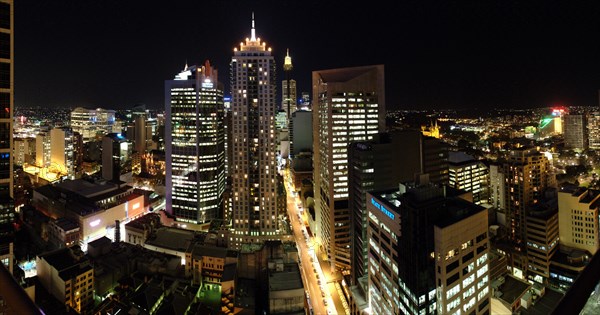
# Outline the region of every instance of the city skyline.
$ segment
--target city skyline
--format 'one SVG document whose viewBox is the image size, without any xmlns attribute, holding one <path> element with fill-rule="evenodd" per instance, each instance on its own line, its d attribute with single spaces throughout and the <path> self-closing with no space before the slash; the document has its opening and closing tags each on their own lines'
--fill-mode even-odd
<svg viewBox="0 0 600 315">
<path fill-rule="evenodd" d="M 151 108 L 163 108 L 162 85 L 187 64 L 199 64 L 207 59 L 221 71 L 227 71 L 229 58 L 241 35 L 248 36 L 252 11 L 256 16 L 256 29 L 273 49 L 279 79 L 283 78 L 282 66 L 288 48 L 294 61 L 292 76 L 297 82 L 298 93 L 311 92 L 310 79 L 312 71 L 381 64 L 386 66 L 386 101 L 389 109 L 412 108 L 538 107 L 556 105 L 598 105 L 600 67 L 594 58 L 600 51 L 600 44 L 587 38 L 586 31 L 600 28 L 600 20 L 593 18 L 599 7 L 591 3 L 583 5 L 564 5 L 535 2 L 520 3 L 515 1 L 480 4 L 462 4 L 399 3 L 393 7 L 383 2 L 371 2 L 371 7 L 351 6 L 339 1 L 222 1 L 180 2 L 155 8 L 136 1 L 69 2 L 61 1 L 42 3 L 24 0 L 15 3 L 15 29 L 18 34 L 15 46 L 15 105 L 20 106 L 83 106 L 122 109 L 142 103 Z M 282 97 L 278 86 L 278 103 Z M 228 81 L 224 93 L 229 94 Z"/>
</svg>

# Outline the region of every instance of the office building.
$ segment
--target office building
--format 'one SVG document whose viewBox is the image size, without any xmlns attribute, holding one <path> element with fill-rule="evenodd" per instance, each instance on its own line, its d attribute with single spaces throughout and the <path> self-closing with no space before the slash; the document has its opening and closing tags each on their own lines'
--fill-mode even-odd
<svg viewBox="0 0 600 315">
<path fill-rule="evenodd" d="M 53 128 L 50 132 L 50 167 L 53 168 L 61 174 L 61 176 L 67 176 L 68 178 L 73 179 L 75 174 L 74 165 L 74 146 L 73 131 L 68 127 L 61 127 L 59 128 Z"/>
<path fill-rule="evenodd" d="M 51 138 L 50 134 L 46 133 L 40 133 L 36 135 L 36 148 L 35 152 L 36 154 L 35 165 L 41 168 L 50 166 L 51 160 Z"/>
<path fill-rule="evenodd" d="M 35 138 L 26 137 L 28 138 L 14 138 L 14 165 L 23 166 L 25 163 L 30 164 L 34 164 L 35 158 L 36 143 Z"/>
<path fill-rule="evenodd" d="M 312 112 L 308 110 L 297 110 L 291 114 L 291 117 L 289 123 L 289 140 L 290 150 L 289 152 L 292 157 L 296 156 L 302 152 L 312 152 L 313 148 L 313 135 Z"/>
<path fill-rule="evenodd" d="M 563 116 L 564 122 L 564 142 L 565 148 L 572 149 L 580 151 L 584 150 L 588 148 L 588 144 L 587 121 L 586 115 L 582 114 L 571 114 Z"/>
<path fill-rule="evenodd" d="M 94 268 L 77 245 L 73 247 L 60 249 L 40 255 L 36 258 L 37 277 L 46 290 L 55 298 L 69 308 L 81 314 L 94 304 Z"/>
<path fill-rule="evenodd" d="M 4 0 L 0 2 L 0 106 L 2 107 L 0 111 L 0 259 L 12 274 L 14 258 L 13 255 L 13 238 L 14 236 L 13 225 L 15 218 L 13 183 L 13 125 L 14 97 L 14 42 L 13 25 L 14 9 L 12 0 L 8 1 Z"/>
<path fill-rule="evenodd" d="M 587 120 L 588 142 L 588 148 L 596 150 L 600 149 L 600 112 L 594 112 L 589 114 Z"/>
<path fill-rule="evenodd" d="M 316 236 L 322 250 L 332 262 L 331 266 L 347 270 L 350 266 L 351 247 L 350 230 L 350 214 L 348 204 L 348 145 L 354 141 L 368 141 L 385 128 L 384 65 L 358 67 L 316 71 L 312 72 L 313 98 L 313 116 L 314 166 L 314 174 L 316 205 Z"/>
<path fill-rule="evenodd" d="M 555 196 L 547 202 L 543 201 L 539 204 L 533 207 L 526 218 L 526 235 L 527 241 L 526 245 L 527 259 L 527 279 L 539 283 L 546 284 L 550 276 L 550 269 L 551 261 L 559 246 L 559 220 L 557 200 Z"/>
<path fill-rule="evenodd" d="M 459 152 L 450 151 L 448 156 L 449 178 L 449 186 L 459 189 L 462 189 L 473 193 L 473 202 L 477 204 L 488 203 L 488 168 L 483 162 L 463 152 L 457 151 Z"/>
<path fill-rule="evenodd" d="M 506 223 L 509 237 L 521 248 L 525 247 L 526 231 L 526 218 L 530 211 L 532 205 L 536 204 L 541 201 L 547 188 L 551 187 L 555 187 L 556 183 L 550 164 L 546 156 L 535 149 L 527 148 L 511 150 L 506 161 L 502 162 L 502 172 L 505 179 L 504 189 L 505 195 L 504 207 L 505 205 Z"/>
<path fill-rule="evenodd" d="M 400 184 L 399 189 L 378 190 L 367 193 L 367 207 L 369 222 L 367 233 L 368 245 L 368 269 L 370 307 L 373 314 L 490 314 L 489 244 L 487 232 L 488 226 L 487 210 L 464 199 L 460 196 L 466 192 L 425 183 L 418 184 Z"/>
<path fill-rule="evenodd" d="M 165 100 L 168 120 L 165 127 L 166 145 L 166 166 L 167 208 L 180 222 L 203 223 L 222 217 L 223 195 L 225 188 L 225 146 L 224 142 L 225 132 L 223 123 L 223 86 L 218 80 L 218 73 L 207 60 L 203 66 L 188 66 L 172 80 L 165 81 Z"/>
<path fill-rule="evenodd" d="M 505 188 L 505 178 L 503 172 L 503 165 L 494 163 L 489 165 L 489 197 L 490 195 L 489 201 L 493 208 L 503 211 L 506 209 L 505 201 L 506 203 Z"/>
<path fill-rule="evenodd" d="M 115 120 L 115 111 L 100 108 L 94 109 L 90 109 L 81 107 L 77 107 L 71 112 L 70 123 L 73 132 L 77 132 L 82 135 L 84 142 L 87 142 L 97 140 L 104 135 L 110 133 L 121 133 L 121 124 Z"/>
<path fill-rule="evenodd" d="M 348 153 L 349 203 L 349 210 L 351 214 L 351 235 L 352 239 L 351 248 L 351 272 L 353 284 L 358 284 L 360 278 L 367 275 L 368 249 L 367 231 L 368 219 L 366 208 L 367 204 L 366 193 L 373 190 L 379 190 L 392 187 L 401 180 L 402 165 L 398 163 L 398 157 L 402 155 L 404 149 L 401 142 L 401 137 L 393 137 L 397 132 L 379 134 L 371 141 L 352 142 L 349 146 Z"/>
<path fill-rule="evenodd" d="M 588 251 L 592 256 L 596 253 L 600 245 L 599 234 L 599 223 L 600 191 L 583 187 L 568 186 L 558 192 L 558 217 L 560 245 L 568 247 Z"/>
<path fill-rule="evenodd" d="M 232 125 L 232 162 L 231 166 L 232 182 L 232 219 L 233 230 L 230 243 L 234 245 L 246 242 L 253 243 L 271 239 L 280 239 L 277 212 L 277 166 L 275 116 L 277 111 L 276 92 L 277 83 L 276 76 L 276 64 L 270 48 L 267 48 L 266 43 L 256 36 L 253 17 L 252 22 L 251 36 L 234 49 L 234 55 L 230 61 L 232 98 L 231 103 Z"/>
<path fill-rule="evenodd" d="M 297 102 L 296 81 L 291 78 L 291 73 L 293 68 L 291 56 L 289 54 L 289 48 L 286 53 L 286 57 L 284 59 L 284 63 L 283 67 L 285 79 L 282 82 L 282 110 L 284 110 L 286 114 L 286 118 L 289 120 L 293 112 L 295 112 L 297 108 Z"/>
<path fill-rule="evenodd" d="M 131 142 L 126 139 L 121 133 L 110 133 L 103 137 L 102 144 L 102 178 L 112 181 L 120 181 L 120 176 L 125 173 L 131 170 L 131 158 L 133 151 L 133 146 Z"/>
</svg>

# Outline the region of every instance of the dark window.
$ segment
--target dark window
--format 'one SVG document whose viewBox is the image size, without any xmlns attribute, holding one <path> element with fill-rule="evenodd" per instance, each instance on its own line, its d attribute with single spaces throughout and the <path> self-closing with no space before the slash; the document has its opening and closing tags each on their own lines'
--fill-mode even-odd
<svg viewBox="0 0 600 315">
<path fill-rule="evenodd" d="M 9 29 L 10 29 L 11 18 L 10 13 L 10 4 L 6 3 L 0 3 L 0 28 Z"/>
<path fill-rule="evenodd" d="M 0 179 L 3 179 L 10 178 L 11 174 L 10 173 L 10 166 L 11 158 L 10 153 L 4 152 L 5 153 L 0 153 Z"/>
<path fill-rule="evenodd" d="M 487 248 L 487 243 L 483 245 L 478 247 L 477 250 L 477 254 L 481 253 L 483 251 Z"/>
<path fill-rule="evenodd" d="M 459 279 L 459 273 L 457 273 L 447 278 L 446 282 L 446 286 L 448 287 L 450 286 Z"/>
<path fill-rule="evenodd" d="M 10 118 L 10 93 L 0 93 L 0 118 Z"/>
<path fill-rule="evenodd" d="M 11 126 L 10 128 L 10 123 L 0 123 L 0 148 L 10 148 L 10 138 L 12 131 Z"/>
<path fill-rule="evenodd" d="M 467 261 L 471 260 L 474 256 L 474 254 L 472 250 L 471 252 L 462 257 L 462 262 L 463 264 Z"/>
<path fill-rule="evenodd" d="M 10 42 L 10 34 L 6 33 L 1 33 L 0 31 L 0 58 L 10 59 L 11 58 L 10 49 L 11 49 Z"/>
<path fill-rule="evenodd" d="M 489 299 L 486 299 L 480 303 L 478 307 L 478 311 L 480 311 L 486 307 L 489 303 Z M 487 314 L 487 311 L 486 312 Z"/>
<path fill-rule="evenodd" d="M 2 62 L 1 64 L 0 62 L 0 88 L 2 88 L 9 89 L 10 87 L 10 65 L 11 64 Z"/>
<path fill-rule="evenodd" d="M 485 232 L 480 235 L 476 237 L 476 242 L 478 243 L 485 239 L 487 237 L 487 233 Z"/>
<path fill-rule="evenodd" d="M 458 267 L 459 263 L 459 261 L 457 260 L 451 263 L 446 266 L 446 273 L 450 273 L 453 270 Z"/>
</svg>

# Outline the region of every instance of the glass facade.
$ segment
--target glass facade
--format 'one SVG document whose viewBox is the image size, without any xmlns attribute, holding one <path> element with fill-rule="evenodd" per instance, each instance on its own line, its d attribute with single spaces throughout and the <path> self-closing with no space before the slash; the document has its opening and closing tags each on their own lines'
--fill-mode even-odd
<svg viewBox="0 0 600 315">
<path fill-rule="evenodd" d="M 168 146 L 167 151 L 167 186 L 170 193 L 167 198 L 173 213 L 179 221 L 195 223 L 202 223 L 222 217 L 222 200 L 225 187 L 225 158 L 223 114 L 223 89 L 217 82 L 216 70 L 211 70 L 208 64 L 204 67 L 191 66 L 183 71 L 175 80 L 167 81 L 169 103 L 167 127 Z"/>
</svg>

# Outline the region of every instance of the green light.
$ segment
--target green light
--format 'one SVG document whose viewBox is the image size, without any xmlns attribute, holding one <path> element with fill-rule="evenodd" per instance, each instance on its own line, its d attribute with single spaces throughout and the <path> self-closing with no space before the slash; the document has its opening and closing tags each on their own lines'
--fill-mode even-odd
<svg viewBox="0 0 600 315">
<path fill-rule="evenodd" d="M 542 129 L 546 127 L 546 126 L 552 122 L 554 118 L 544 118 L 540 121 L 539 128 Z"/>
</svg>

